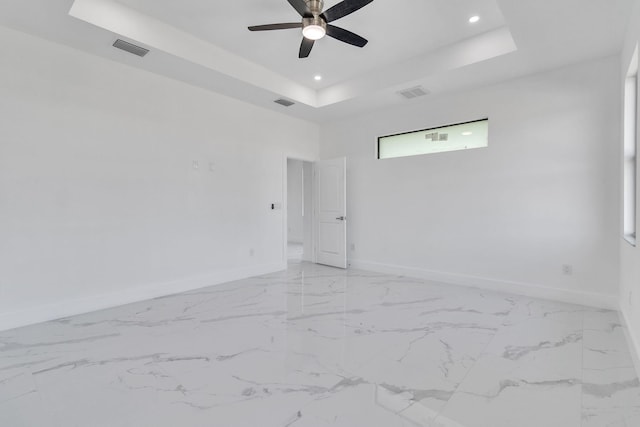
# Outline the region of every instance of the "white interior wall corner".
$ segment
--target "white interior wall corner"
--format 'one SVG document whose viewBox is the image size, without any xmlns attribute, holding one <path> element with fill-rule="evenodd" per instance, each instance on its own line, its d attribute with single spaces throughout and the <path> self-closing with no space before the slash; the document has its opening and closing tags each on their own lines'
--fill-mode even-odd
<svg viewBox="0 0 640 427">
<path fill-rule="evenodd" d="M 619 169 L 618 151 L 610 147 L 619 137 L 618 57 L 610 57 L 537 74 L 474 90 L 433 96 L 426 100 L 325 124 L 321 136 L 321 158 L 349 157 L 348 209 L 350 213 L 349 241 L 356 245 L 352 265 L 387 266 L 417 272 L 444 272 L 445 276 L 479 278 L 472 281 L 490 286 L 497 283 L 508 284 L 518 294 L 516 287 L 573 302 L 587 301 L 597 305 L 600 297 L 606 307 L 615 309 L 619 282 L 619 205 L 617 196 Z M 374 146 L 378 136 L 489 117 L 489 148 L 377 161 Z M 573 275 L 563 275 L 563 264 L 573 265 Z"/>
<path fill-rule="evenodd" d="M 640 355 L 640 250 L 633 246 L 620 237 L 619 241 L 620 251 L 620 275 L 619 304 L 626 326 L 625 330 L 629 336 L 629 342 L 633 347 L 636 363 Z M 620 104 L 624 103 L 622 99 L 627 71 L 634 51 L 640 42 L 640 2 L 635 2 L 634 9 L 629 19 L 629 23 L 620 58 L 619 67 L 618 89 L 621 96 Z M 618 176 L 618 196 L 621 201 L 622 187 L 622 171 Z M 637 191 L 640 187 L 640 174 L 636 182 L 636 203 L 640 202 Z M 622 154 L 623 139 L 619 138 L 618 152 Z M 622 166 L 622 156 L 619 155 L 618 163 Z M 640 140 L 640 126 L 638 128 L 637 140 Z M 620 129 L 624 129 L 622 119 L 619 125 Z M 640 374 L 640 363 L 637 367 Z M 621 235 L 622 229 L 616 234 Z M 636 210 L 636 215 L 640 211 Z"/>
<path fill-rule="evenodd" d="M 4 60 L 0 72 L 0 106 L 3 137 L 0 146 L 0 266 L 0 327 L 16 326 L 106 307 L 103 303 L 119 304 L 170 293 L 285 268 L 282 210 L 270 211 L 270 203 L 283 203 L 283 153 L 302 158 L 318 158 L 318 125 L 265 109 L 12 30 L 0 26 L 0 54 Z M 246 126 L 246 117 L 251 117 L 253 126 Z"/>
</svg>

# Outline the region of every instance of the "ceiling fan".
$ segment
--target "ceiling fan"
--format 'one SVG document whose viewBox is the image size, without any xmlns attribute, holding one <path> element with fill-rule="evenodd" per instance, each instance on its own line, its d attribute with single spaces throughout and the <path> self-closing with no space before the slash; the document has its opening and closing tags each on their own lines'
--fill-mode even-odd
<svg viewBox="0 0 640 427">
<path fill-rule="evenodd" d="M 299 54 L 299 58 L 307 58 L 311 51 L 315 41 L 327 35 L 343 42 L 359 47 L 364 47 L 369 41 L 354 33 L 339 27 L 329 24 L 360 9 L 374 0 L 344 0 L 323 12 L 324 0 L 287 0 L 296 10 L 302 17 L 302 22 L 272 24 L 253 26 L 247 27 L 251 31 L 261 31 L 302 28 L 303 38 L 300 48 Z"/>
</svg>

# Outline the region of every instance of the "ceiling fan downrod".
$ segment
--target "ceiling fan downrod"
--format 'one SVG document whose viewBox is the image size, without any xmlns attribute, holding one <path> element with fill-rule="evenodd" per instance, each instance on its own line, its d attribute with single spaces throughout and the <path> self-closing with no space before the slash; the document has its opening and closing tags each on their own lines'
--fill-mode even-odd
<svg viewBox="0 0 640 427">
<path fill-rule="evenodd" d="M 322 12 L 324 5 L 324 1 L 322 0 L 304 0 L 307 4 L 308 9 L 310 10 L 314 17 L 319 17 Z"/>
</svg>

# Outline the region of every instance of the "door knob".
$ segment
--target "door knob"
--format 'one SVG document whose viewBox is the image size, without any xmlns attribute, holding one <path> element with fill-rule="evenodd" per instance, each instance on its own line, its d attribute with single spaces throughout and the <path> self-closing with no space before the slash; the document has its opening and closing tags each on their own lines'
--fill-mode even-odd
<svg viewBox="0 0 640 427">
<path fill-rule="evenodd" d="M 345 216 L 339 216 L 341 217 L 337 217 L 336 220 L 344 221 L 346 219 Z"/>
</svg>

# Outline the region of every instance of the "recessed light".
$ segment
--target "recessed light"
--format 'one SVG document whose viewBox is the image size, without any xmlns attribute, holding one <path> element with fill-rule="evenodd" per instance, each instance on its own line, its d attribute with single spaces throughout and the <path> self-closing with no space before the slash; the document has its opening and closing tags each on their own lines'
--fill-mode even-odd
<svg viewBox="0 0 640 427">
<path fill-rule="evenodd" d="M 469 18 L 469 23 L 477 23 L 480 19 L 480 17 L 476 15 L 477 16 L 473 16 Z"/>
<path fill-rule="evenodd" d="M 464 132 L 461 134 L 464 136 L 469 136 L 473 134 L 472 132 L 468 131 Z"/>
<path fill-rule="evenodd" d="M 319 81 L 323 80 L 322 79 L 322 76 L 320 75 L 315 75 L 314 78 L 314 80 Z"/>
</svg>

